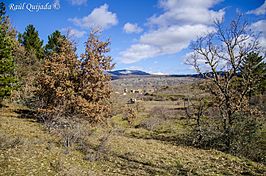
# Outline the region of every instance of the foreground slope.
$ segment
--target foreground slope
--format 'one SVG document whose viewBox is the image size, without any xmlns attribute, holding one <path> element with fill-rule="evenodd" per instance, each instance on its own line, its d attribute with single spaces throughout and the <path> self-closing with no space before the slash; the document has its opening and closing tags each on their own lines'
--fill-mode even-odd
<svg viewBox="0 0 266 176">
<path fill-rule="evenodd" d="M 18 108 L 17 107 L 1 108 L 0 119 L 0 175 L 264 175 L 266 170 L 265 166 L 248 160 L 236 157 L 213 150 L 201 150 L 190 147 L 178 146 L 161 142 L 156 140 L 138 139 L 124 134 L 124 129 L 104 128 L 98 127 L 80 143 L 66 149 L 61 143 L 59 136 L 49 133 L 43 126 L 32 119 L 27 119 L 19 116 L 13 111 Z"/>
</svg>

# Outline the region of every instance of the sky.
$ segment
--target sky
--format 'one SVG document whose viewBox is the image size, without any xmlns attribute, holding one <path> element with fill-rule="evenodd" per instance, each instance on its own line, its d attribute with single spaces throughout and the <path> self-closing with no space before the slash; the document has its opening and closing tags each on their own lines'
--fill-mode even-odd
<svg viewBox="0 0 266 176">
<path fill-rule="evenodd" d="M 186 55 L 191 52 L 190 46 L 191 42 L 213 30 L 213 21 L 216 19 L 224 19 L 226 24 L 233 19 L 238 12 L 243 13 L 248 21 L 251 28 L 257 32 L 261 32 L 260 41 L 262 46 L 266 47 L 266 0 L 3 0 L 7 7 L 7 15 L 9 15 L 12 23 L 18 32 L 24 32 L 27 25 L 32 24 L 36 27 L 42 40 L 46 43 L 49 35 L 56 30 L 60 31 L 64 34 L 68 33 L 75 42 L 77 46 L 77 54 L 79 55 L 84 52 L 85 43 L 92 28 L 99 27 L 102 29 L 102 39 L 105 40 L 109 38 L 111 42 L 109 55 L 112 56 L 115 66 L 114 70 L 123 69 L 127 69 L 140 70 L 155 74 L 190 74 L 195 72 L 190 66 L 185 64 Z"/>
</svg>

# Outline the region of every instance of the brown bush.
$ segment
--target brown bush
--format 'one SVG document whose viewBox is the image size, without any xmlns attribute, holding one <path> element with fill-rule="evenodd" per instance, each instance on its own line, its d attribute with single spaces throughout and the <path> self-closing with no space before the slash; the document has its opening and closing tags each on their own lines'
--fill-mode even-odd
<svg viewBox="0 0 266 176">
<path fill-rule="evenodd" d="M 135 119 L 137 118 L 136 111 L 134 108 L 128 106 L 128 108 L 127 106 L 123 114 L 123 118 L 121 119 L 126 120 L 127 120 L 129 124 L 133 124 L 132 123 L 134 120 Z"/>
<path fill-rule="evenodd" d="M 111 91 L 109 83 L 110 77 L 106 74 L 106 70 L 112 69 L 111 61 L 111 57 L 105 55 L 105 53 L 109 51 L 108 46 L 110 42 L 101 42 L 96 32 L 92 32 L 86 44 L 86 50 L 82 57 L 81 61 L 76 57 L 74 44 L 65 38 L 59 40 L 62 44 L 58 52 L 54 52 L 46 56 L 42 72 L 37 78 L 38 88 L 35 95 L 38 99 L 36 102 L 37 110 L 42 116 L 44 118 L 48 119 L 59 114 L 63 117 L 82 117 L 91 122 L 104 122 L 110 115 L 110 105 L 109 100 Z"/>
</svg>

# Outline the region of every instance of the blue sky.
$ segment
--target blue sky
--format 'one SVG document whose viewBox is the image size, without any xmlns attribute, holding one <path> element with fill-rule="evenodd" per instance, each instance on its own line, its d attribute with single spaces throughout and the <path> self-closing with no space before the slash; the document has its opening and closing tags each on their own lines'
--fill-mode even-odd
<svg viewBox="0 0 266 176">
<path fill-rule="evenodd" d="M 261 45 L 266 47 L 266 0 L 3 0 L 7 6 L 7 13 L 10 17 L 12 23 L 19 32 L 23 32 L 25 28 L 28 24 L 34 24 L 45 44 L 48 36 L 57 29 L 64 33 L 68 32 L 77 43 L 78 55 L 84 51 L 84 44 L 92 27 L 101 27 L 103 31 L 103 38 L 111 38 L 111 51 L 109 54 L 113 57 L 113 61 L 116 65 L 115 69 L 137 69 L 156 74 L 186 74 L 195 72 L 189 66 L 184 64 L 185 57 L 190 51 L 189 46 L 190 42 L 209 31 L 213 30 L 212 20 L 224 18 L 226 22 L 235 17 L 237 10 L 245 14 L 252 28 L 257 31 L 262 33 L 260 39 Z M 44 6 L 47 4 L 48 9 L 35 10 L 37 4 Z"/>
</svg>

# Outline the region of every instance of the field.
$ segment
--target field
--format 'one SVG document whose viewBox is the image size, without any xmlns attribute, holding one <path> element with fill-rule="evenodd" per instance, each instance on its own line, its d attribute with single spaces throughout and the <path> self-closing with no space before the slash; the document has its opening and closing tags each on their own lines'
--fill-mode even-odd
<svg viewBox="0 0 266 176">
<path fill-rule="evenodd" d="M 191 94 L 202 94 L 200 90 L 196 89 L 194 85 L 200 81 L 194 78 L 160 77 L 138 77 L 124 78 L 112 81 L 113 92 L 112 97 L 112 117 L 106 125 L 92 125 L 85 122 L 73 125 L 69 130 L 56 131 L 47 124 L 40 123 L 35 119 L 25 116 L 28 109 L 17 105 L 6 103 L 7 107 L 1 109 L 0 122 L 0 175 L 98 175 L 210 175 L 266 175 L 266 166 L 261 163 L 257 163 L 245 158 L 237 157 L 215 150 L 205 150 L 182 145 L 182 137 L 191 130 L 184 111 L 185 98 L 193 98 Z"/>
</svg>

